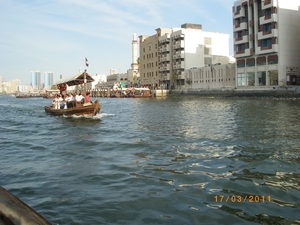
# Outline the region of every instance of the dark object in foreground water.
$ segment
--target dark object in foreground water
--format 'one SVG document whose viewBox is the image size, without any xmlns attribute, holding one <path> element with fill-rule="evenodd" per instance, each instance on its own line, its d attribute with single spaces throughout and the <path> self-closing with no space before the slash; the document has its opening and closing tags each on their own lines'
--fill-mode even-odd
<svg viewBox="0 0 300 225">
<path fill-rule="evenodd" d="M 51 223 L 49 222 L 39 214 L 30 207 L 15 196 L 10 193 L 4 189 L 5 188 L 0 187 L 0 224 L 3 225 L 29 225 L 27 224 L 34 225 L 51 225 Z"/>
</svg>

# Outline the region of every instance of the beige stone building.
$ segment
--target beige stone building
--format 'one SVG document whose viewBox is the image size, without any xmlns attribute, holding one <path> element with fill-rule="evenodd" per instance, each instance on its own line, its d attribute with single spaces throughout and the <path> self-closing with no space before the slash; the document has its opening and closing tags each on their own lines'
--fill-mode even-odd
<svg viewBox="0 0 300 225">
<path fill-rule="evenodd" d="M 156 87 L 159 83 L 158 70 L 158 35 L 156 34 L 152 36 L 148 36 L 144 35 L 139 36 L 140 42 L 140 64 L 139 68 L 140 74 L 140 78 L 141 84 L 139 85 L 146 86 L 151 86 L 155 85 Z"/>
</svg>

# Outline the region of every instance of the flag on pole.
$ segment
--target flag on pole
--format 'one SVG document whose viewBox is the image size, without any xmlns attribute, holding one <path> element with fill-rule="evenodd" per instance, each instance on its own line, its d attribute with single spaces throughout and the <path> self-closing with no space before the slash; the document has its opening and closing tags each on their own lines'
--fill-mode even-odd
<svg viewBox="0 0 300 225">
<path fill-rule="evenodd" d="M 89 65 L 88 60 L 85 56 L 85 64 L 88 68 Z"/>
</svg>

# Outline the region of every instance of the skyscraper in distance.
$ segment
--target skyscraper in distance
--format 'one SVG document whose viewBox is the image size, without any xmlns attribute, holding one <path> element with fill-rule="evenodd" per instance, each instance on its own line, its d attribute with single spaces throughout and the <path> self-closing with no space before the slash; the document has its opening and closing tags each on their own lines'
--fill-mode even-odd
<svg viewBox="0 0 300 225">
<path fill-rule="evenodd" d="M 51 87 L 53 84 L 53 74 L 50 70 L 50 72 L 44 72 L 44 87 L 47 89 L 51 88 Z"/>
<path fill-rule="evenodd" d="M 41 86 L 41 78 L 40 71 L 31 71 L 31 86 L 34 88 L 38 88 L 38 90 Z"/>
</svg>

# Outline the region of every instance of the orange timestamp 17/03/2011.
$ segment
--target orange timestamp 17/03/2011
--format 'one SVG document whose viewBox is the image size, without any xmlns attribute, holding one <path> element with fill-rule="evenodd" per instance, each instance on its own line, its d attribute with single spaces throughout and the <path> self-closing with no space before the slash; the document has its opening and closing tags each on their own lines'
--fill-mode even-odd
<svg viewBox="0 0 300 225">
<path fill-rule="evenodd" d="M 245 196 L 239 195 L 230 195 L 226 196 L 222 195 L 215 195 L 214 198 L 215 202 L 221 202 L 219 203 L 226 202 L 238 203 L 247 202 L 251 203 L 266 202 L 271 202 L 271 197 L 269 196 L 250 195 L 243 195 Z"/>
</svg>

